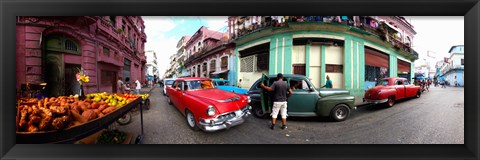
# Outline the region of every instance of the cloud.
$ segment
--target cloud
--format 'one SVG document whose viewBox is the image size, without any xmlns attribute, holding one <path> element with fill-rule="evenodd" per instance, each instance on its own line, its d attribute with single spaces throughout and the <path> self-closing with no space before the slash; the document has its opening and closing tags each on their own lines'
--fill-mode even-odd
<svg viewBox="0 0 480 160">
<path fill-rule="evenodd" d="M 169 58 L 171 55 L 176 53 L 176 45 L 179 40 L 174 37 L 165 37 L 165 33 L 170 31 L 174 29 L 176 25 L 173 20 L 169 17 L 142 17 L 145 23 L 145 32 L 147 36 L 147 41 L 145 45 L 145 51 L 152 50 L 157 54 L 158 69 L 160 70 L 160 76 L 163 75 L 164 71 L 168 68 L 170 64 L 170 60 Z"/>
<path fill-rule="evenodd" d="M 207 22 L 207 27 L 211 30 L 222 32 L 227 32 L 228 28 L 228 22 L 227 24 L 228 18 L 229 17 L 223 16 L 212 16 L 208 17 L 201 17 L 201 19 Z"/>
</svg>

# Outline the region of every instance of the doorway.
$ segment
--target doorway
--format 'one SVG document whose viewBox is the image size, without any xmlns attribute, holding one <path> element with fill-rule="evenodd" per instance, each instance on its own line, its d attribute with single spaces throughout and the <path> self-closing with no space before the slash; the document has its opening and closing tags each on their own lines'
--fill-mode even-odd
<svg viewBox="0 0 480 160">
<path fill-rule="evenodd" d="M 79 93 L 80 89 L 80 85 L 76 78 L 76 75 L 81 67 L 81 65 L 77 64 L 65 64 L 65 94 L 63 95 L 70 95 L 81 94 Z"/>
<path fill-rule="evenodd" d="M 46 53 L 44 62 L 45 64 L 45 70 L 44 74 L 45 78 L 44 78 L 47 85 L 45 89 L 46 93 L 49 97 L 56 97 L 64 94 L 64 71 L 63 54 L 54 53 L 52 52 L 48 52 L 50 53 Z"/>
</svg>

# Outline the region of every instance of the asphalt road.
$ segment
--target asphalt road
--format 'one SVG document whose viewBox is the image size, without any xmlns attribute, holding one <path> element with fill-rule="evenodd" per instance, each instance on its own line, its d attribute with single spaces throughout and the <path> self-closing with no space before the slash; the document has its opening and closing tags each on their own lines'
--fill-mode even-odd
<svg viewBox="0 0 480 160">
<path fill-rule="evenodd" d="M 345 122 L 333 122 L 326 118 L 304 118 L 288 117 L 287 122 L 288 127 L 285 131 L 280 129 L 280 121 L 277 122 L 278 127 L 274 130 L 269 130 L 270 119 L 261 119 L 249 116 L 243 124 L 229 129 L 211 133 L 207 133 L 200 131 L 193 131 L 187 126 L 185 117 L 173 106 L 169 106 L 159 87 L 152 90 L 150 99 L 152 105 L 150 110 L 144 110 L 144 144 L 278 144 L 400 144 L 464 144 L 464 88 L 448 88 L 432 87 L 429 92 L 424 92 L 420 98 L 415 98 L 397 102 L 394 107 L 388 108 L 372 105 L 361 106 L 351 114 Z M 117 129 L 139 135 L 141 131 L 140 124 L 140 111 L 132 112 L 133 119 L 130 124 L 123 126 L 117 125 Z"/>
</svg>

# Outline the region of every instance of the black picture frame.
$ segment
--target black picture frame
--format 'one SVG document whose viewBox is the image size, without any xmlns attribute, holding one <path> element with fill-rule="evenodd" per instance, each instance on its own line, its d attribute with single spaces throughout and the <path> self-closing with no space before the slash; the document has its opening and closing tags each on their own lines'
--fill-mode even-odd
<svg viewBox="0 0 480 160">
<path fill-rule="evenodd" d="M 479 137 L 478 82 L 478 63 L 480 6 L 477 0 L 460 1 L 456 0 L 425 0 L 411 1 L 393 0 L 389 1 L 375 0 L 348 0 L 340 1 L 330 0 L 326 1 L 310 0 L 283 1 L 265 0 L 238 0 L 224 1 L 204 0 L 200 1 L 192 0 L 143 0 L 139 2 L 122 0 L 105 1 L 107 0 L 95 1 L 65 0 L 61 1 L 42 0 L 34 1 L 21 0 L 17 1 L 0 1 L 0 8 L 0 99 L 0 126 L 0 150 L 2 159 L 149 159 L 259 159 L 263 158 L 274 159 L 479 159 Z M 16 16 L 71 16 L 104 15 L 180 16 L 197 15 L 204 16 L 245 15 L 265 15 L 269 14 L 286 15 L 391 15 L 426 16 L 465 16 L 465 45 L 466 61 L 465 66 L 468 79 L 465 79 L 465 111 L 465 145 L 460 145 L 292 145 L 46 145 L 15 144 L 15 82 L 15 64 L 16 41 L 15 28 Z"/>
</svg>

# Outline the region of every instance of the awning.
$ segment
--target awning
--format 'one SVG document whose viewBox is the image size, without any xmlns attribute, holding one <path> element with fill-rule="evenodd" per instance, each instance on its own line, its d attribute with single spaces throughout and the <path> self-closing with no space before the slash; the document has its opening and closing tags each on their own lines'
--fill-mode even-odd
<svg viewBox="0 0 480 160">
<path fill-rule="evenodd" d="M 228 72 L 230 70 L 226 70 L 222 71 L 219 71 L 211 73 L 209 73 L 215 75 L 216 74 L 220 74 Z"/>
</svg>

